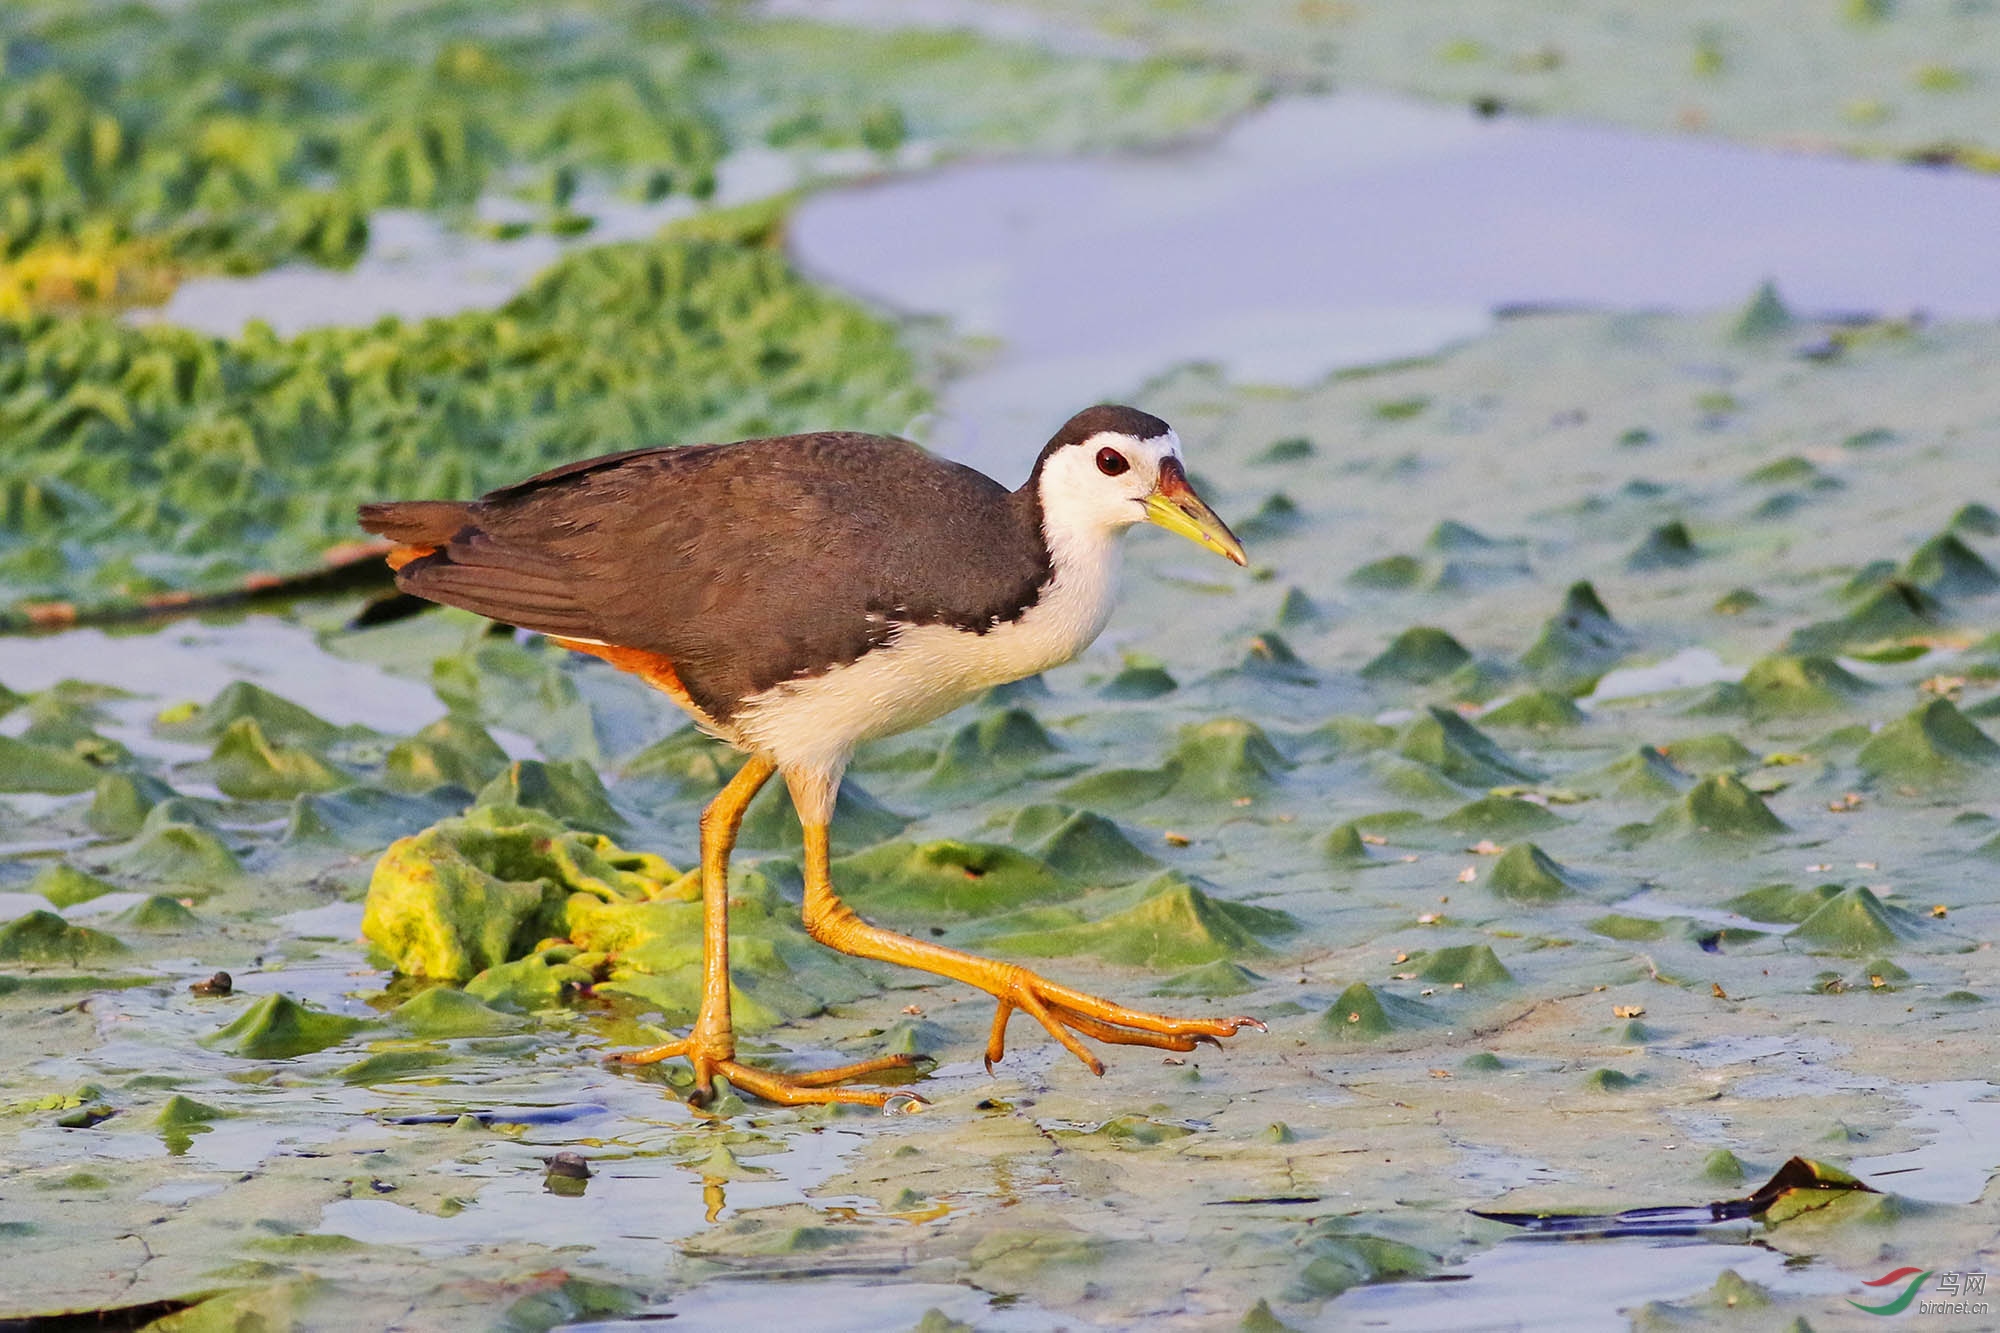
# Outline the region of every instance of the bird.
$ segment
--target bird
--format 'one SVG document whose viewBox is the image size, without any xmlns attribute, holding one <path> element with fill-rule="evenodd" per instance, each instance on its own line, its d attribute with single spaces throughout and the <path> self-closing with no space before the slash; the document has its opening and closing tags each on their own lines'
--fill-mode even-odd
<svg viewBox="0 0 2000 1333">
<path fill-rule="evenodd" d="M 829 871 L 829 827 L 842 774 L 858 744 L 924 725 L 994 687 L 1071 661 L 1099 635 L 1114 609 L 1124 532 L 1149 521 L 1244 566 L 1244 547 L 1188 480 L 1178 436 L 1164 420 L 1128 405 L 1098 404 L 1074 415 L 1051 437 L 1018 490 L 896 437 L 830 430 L 725 443 L 640 448 L 566 464 L 472 500 L 403 500 L 361 504 L 360 526 L 390 541 L 386 558 L 403 593 L 477 613 L 630 671 L 669 696 L 699 727 L 747 756 L 702 814 L 699 831 L 704 950 L 702 996 L 688 1036 L 613 1058 L 629 1065 L 684 1058 L 695 1072 L 691 1103 L 708 1104 L 718 1077 L 761 1100 L 790 1105 L 835 1101 L 886 1107 L 911 1093 L 853 1082 L 913 1066 L 904 1054 L 814 1072 L 786 1073 L 738 1061 L 730 1010 L 727 868 L 746 806 L 774 773 L 782 776 L 803 827 L 803 926 L 816 941 L 849 955 L 909 966 L 980 988 L 998 1001 L 984 1058 L 989 1073 L 1004 1056 L 1007 1025 L 1015 1011 L 1030 1016 L 1097 1075 L 1105 1066 L 1080 1039 L 1182 1051 L 1264 1025 L 1252 1017 L 1180 1019 L 1128 1008 L 1007 963 L 899 934 L 863 920 L 837 896 Z"/>
</svg>

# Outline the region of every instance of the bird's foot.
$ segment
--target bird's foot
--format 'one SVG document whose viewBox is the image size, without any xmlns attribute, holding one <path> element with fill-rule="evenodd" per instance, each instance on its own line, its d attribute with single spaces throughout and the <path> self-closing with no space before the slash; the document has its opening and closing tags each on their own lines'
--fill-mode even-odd
<svg viewBox="0 0 2000 1333">
<path fill-rule="evenodd" d="M 925 1098 L 903 1089 L 840 1087 L 849 1080 L 918 1067 L 922 1056 L 891 1055 L 830 1069 L 793 1074 L 748 1066 L 721 1052 L 719 1045 L 691 1036 L 639 1051 L 620 1053 L 607 1057 L 610 1063 L 633 1066 L 652 1064 L 675 1058 L 685 1058 L 695 1070 L 695 1085 L 687 1100 L 694 1106 L 705 1106 L 713 1099 L 715 1078 L 726 1078 L 735 1089 L 770 1103 L 795 1105 L 837 1102 L 912 1112 L 928 1104 Z"/>
<path fill-rule="evenodd" d="M 998 974 L 987 988 L 999 1000 L 984 1059 L 988 1073 L 1004 1056 L 1006 1027 L 1015 1009 L 1036 1019 L 1092 1072 L 1101 1075 L 1105 1065 L 1079 1041 L 1079 1035 L 1110 1044 L 1138 1045 L 1179 1052 L 1193 1051 L 1200 1044 L 1220 1046 L 1219 1038 L 1232 1036 L 1244 1028 L 1267 1031 L 1261 1020 L 1246 1016 L 1217 1019 L 1179 1019 L 1131 1009 L 1050 981 L 1024 968 L 995 963 Z"/>
</svg>

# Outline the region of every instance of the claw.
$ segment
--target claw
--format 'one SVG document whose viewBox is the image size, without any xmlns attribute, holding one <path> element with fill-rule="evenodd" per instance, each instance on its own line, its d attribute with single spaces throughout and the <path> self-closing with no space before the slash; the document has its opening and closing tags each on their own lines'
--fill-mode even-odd
<svg viewBox="0 0 2000 1333">
<path fill-rule="evenodd" d="M 918 1094 L 904 1091 L 891 1094 L 881 1107 L 884 1116 L 917 1114 L 932 1103 Z"/>
<path fill-rule="evenodd" d="M 1269 1032 L 1268 1026 L 1262 1021 L 1254 1017 L 1246 1016 L 1232 1018 L 1228 1021 L 1240 1028 L 1248 1027 L 1260 1032 Z"/>
<path fill-rule="evenodd" d="M 1220 1049 L 1221 1045 L 1220 1039 L 1208 1034 L 1196 1034 L 1193 1039 L 1197 1044 L 1205 1044 Z"/>
</svg>

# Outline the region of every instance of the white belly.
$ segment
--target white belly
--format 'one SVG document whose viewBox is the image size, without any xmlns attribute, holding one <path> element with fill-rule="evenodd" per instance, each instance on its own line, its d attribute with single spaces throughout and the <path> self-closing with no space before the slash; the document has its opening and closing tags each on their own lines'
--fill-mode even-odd
<svg viewBox="0 0 2000 1333">
<path fill-rule="evenodd" d="M 1115 543 L 1108 543 L 1098 559 L 1064 571 L 1021 618 L 977 634 L 941 625 L 903 626 L 891 641 L 850 663 L 807 678 L 784 682 L 747 700 L 729 720 L 739 745 L 768 756 L 787 772 L 814 772 L 837 778 L 857 743 L 917 727 L 951 711 L 995 685 L 1025 677 L 1071 660 L 1101 633 L 1113 607 L 1117 572 Z"/>
</svg>

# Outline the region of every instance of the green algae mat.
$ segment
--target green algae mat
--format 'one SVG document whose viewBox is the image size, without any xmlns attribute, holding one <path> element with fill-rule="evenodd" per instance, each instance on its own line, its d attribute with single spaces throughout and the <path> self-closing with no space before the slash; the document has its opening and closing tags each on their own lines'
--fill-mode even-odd
<svg viewBox="0 0 2000 1333">
<path fill-rule="evenodd" d="M 1650 131 L 1697 132 L 1777 146 L 2000 170 L 2000 142 L 1991 129 L 2000 100 L 2000 18 L 1987 4 L 1929 0 L 1699 0 L 1669 6 L 1622 0 L 1556 6 L 1518 0 L 980 0 L 985 9 L 1027 11 L 1131 44 L 1138 51 L 1229 61 L 1291 90 L 1365 86 L 1472 105 L 1483 114 L 1563 115 Z"/>
<path fill-rule="evenodd" d="M 798 926 L 797 823 L 768 797 L 748 820 L 734 888 L 737 1004 L 751 1059 L 801 1067 L 903 1051 L 932 1057 L 918 1116 L 683 1104 L 674 1067 L 613 1073 L 601 1059 L 687 1022 L 698 994 L 695 817 L 735 764 L 629 677 L 442 612 L 370 630 L 340 629 L 353 604 L 315 610 L 326 670 L 433 692 L 435 720 L 410 730 L 331 721 L 287 699 L 281 672 L 197 699 L 135 695 L 85 679 L 7 692 L 0 774 L 11 814 L 0 943 L 7 1269 L 38 1274 L 10 1312 L 130 1307 L 168 1327 L 388 1324 L 401 1316 L 517 1327 L 837 1296 L 889 1318 L 1298 1328 L 1437 1299 L 1431 1279 L 1528 1263 L 1538 1233 L 1583 1235 L 1574 1263 L 1654 1263 L 1631 1210 L 1748 1199 L 1793 1156 L 1792 1184 L 1685 1224 L 1709 1259 L 1627 1314 L 1641 1326 L 1838 1324 L 1887 1270 L 1978 1271 L 1994 1226 L 1991 1141 L 1951 1127 L 1991 1123 L 2000 791 L 2000 516 L 1978 500 L 2000 415 L 1991 327 L 1800 323 L 1769 292 L 1727 317 L 1535 315 L 1435 361 L 1337 377 L 1309 391 L 1248 390 L 1189 369 L 1148 390 L 1254 555 L 1242 576 L 1152 533 L 1134 534 L 1126 602 L 1087 658 L 859 756 L 835 822 L 837 882 L 870 917 L 1163 1009 L 1259 1013 L 1272 1028 L 1186 1057 L 1114 1049 L 1100 1081 L 1023 1026 L 994 1077 L 978 1066 L 990 1002 L 973 991 L 823 951 Z"/>
</svg>

